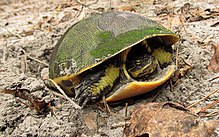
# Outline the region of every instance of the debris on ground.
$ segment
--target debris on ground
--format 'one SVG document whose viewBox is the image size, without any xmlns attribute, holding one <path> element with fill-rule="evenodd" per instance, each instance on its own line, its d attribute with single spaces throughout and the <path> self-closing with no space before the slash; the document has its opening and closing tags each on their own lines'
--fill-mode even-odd
<svg viewBox="0 0 219 137">
<path fill-rule="evenodd" d="M 161 137 L 174 136 L 187 137 L 185 136 L 194 137 L 207 137 L 211 136 L 214 131 L 215 130 L 218 123 L 218 121 L 202 121 L 198 116 L 182 106 L 175 103 L 166 102 L 162 103 L 148 103 L 141 105 L 137 106 L 137 107 L 133 112 L 131 116 L 131 119 L 129 120 L 130 124 L 126 127 L 124 132 L 127 137 L 142 137 L 146 136 L 150 137 L 157 136 Z"/>
<path fill-rule="evenodd" d="M 9 94 L 1 93 L 0 98 L 0 136 L 5 137 L 10 136 L 14 137 L 21 136 L 81 136 L 85 137 L 90 136 L 120 137 L 123 136 L 124 124 L 129 122 L 118 116 L 125 116 L 130 117 L 130 113 L 137 106 L 150 100 L 149 93 L 136 98 L 132 98 L 127 107 L 123 104 L 110 106 L 110 110 L 114 115 L 110 115 L 94 106 L 89 106 L 85 109 L 77 110 L 72 107 L 72 103 L 55 95 L 51 95 L 48 89 L 42 83 L 42 79 L 48 78 L 48 65 L 51 54 L 57 42 L 67 29 L 80 20 L 93 14 L 111 11 L 121 11 L 132 12 L 156 21 L 166 27 L 179 34 L 181 39 L 178 45 L 179 70 L 182 68 L 182 73 L 177 73 L 176 83 L 172 90 L 170 86 L 166 86 L 154 90 L 159 93 L 152 101 L 159 102 L 165 102 L 169 101 L 176 102 L 188 106 L 198 101 L 219 87 L 219 79 L 215 77 L 218 68 L 216 51 L 212 58 L 212 44 L 217 46 L 219 42 L 218 35 L 219 17 L 218 13 L 219 5 L 218 0 L 192 0 L 188 1 L 180 0 L 115 0 L 46 0 L 42 1 L 36 0 L 1 0 L 0 5 L 0 89 L 7 89 L 14 83 L 21 83 L 21 89 L 27 89 L 29 95 L 38 97 L 42 102 L 46 97 L 43 107 L 36 103 L 33 98 L 29 100 L 23 99 L 19 103 L 15 97 Z M 217 92 L 209 98 L 200 103 L 196 107 L 204 106 L 208 107 L 208 114 L 204 114 L 205 117 L 190 116 L 202 124 L 206 124 L 205 120 L 218 120 L 218 99 L 219 93 Z M 42 118 L 36 113 L 30 112 L 29 105 L 35 110 L 42 111 L 44 107 L 49 110 L 48 103 L 54 98 L 61 107 L 58 109 L 54 109 L 55 117 L 48 114 Z M 219 137 L 219 127 L 217 126 L 211 137 Z M 171 111 L 176 111 L 187 114 L 187 111 L 175 109 L 170 107 Z M 184 60 L 190 65 L 185 65 Z M 27 105 L 20 103 L 24 101 Z M 213 108 L 210 106 L 216 104 Z M 192 69 L 188 69 L 191 65 Z"/>
<path fill-rule="evenodd" d="M 207 70 L 214 72 L 214 73 L 218 73 L 219 71 L 219 45 L 213 45 L 214 53 L 214 55 L 213 55 L 211 60 L 207 68 L 209 69 Z"/>
</svg>

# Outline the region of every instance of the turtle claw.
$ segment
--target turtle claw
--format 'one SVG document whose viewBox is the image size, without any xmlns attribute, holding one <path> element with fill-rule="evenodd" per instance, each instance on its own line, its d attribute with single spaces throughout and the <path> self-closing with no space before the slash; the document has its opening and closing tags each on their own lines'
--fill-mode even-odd
<svg viewBox="0 0 219 137">
<path fill-rule="evenodd" d="M 91 99 L 91 93 L 85 90 L 77 90 L 76 93 L 75 99 L 77 103 L 81 106 L 82 106 L 82 108 L 86 106 L 86 105 Z"/>
<path fill-rule="evenodd" d="M 75 87 L 75 99 L 77 99 L 82 95 L 83 91 L 84 90 L 79 89 L 82 88 L 80 87 L 84 85 L 81 84 Z"/>
<path fill-rule="evenodd" d="M 90 100 L 90 97 L 86 97 L 83 102 L 81 106 L 83 109 Z"/>
<path fill-rule="evenodd" d="M 76 99 L 76 100 L 81 107 L 82 102 L 86 99 L 84 98 L 86 97 L 82 96 L 81 97 Z"/>
<path fill-rule="evenodd" d="M 81 96 L 82 92 L 76 92 L 75 94 L 75 98 L 76 100 Z"/>
</svg>

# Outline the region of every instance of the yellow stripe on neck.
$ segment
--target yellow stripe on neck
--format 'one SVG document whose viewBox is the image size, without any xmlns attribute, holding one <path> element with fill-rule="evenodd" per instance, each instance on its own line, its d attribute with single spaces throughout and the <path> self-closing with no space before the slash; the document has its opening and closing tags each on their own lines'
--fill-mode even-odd
<svg viewBox="0 0 219 137">
<path fill-rule="evenodd" d="M 98 94 L 102 91 L 104 91 L 104 90 L 108 85 L 111 88 L 113 85 L 115 81 L 119 76 L 120 69 L 112 65 L 110 65 L 106 68 L 105 72 L 105 76 L 101 77 L 99 81 L 93 85 L 91 86 L 89 91 L 92 92 L 93 95 L 97 95 Z"/>
<path fill-rule="evenodd" d="M 161 65 L 165 64 L 166 63 L 170 63 L 172 61 L 172 57 L 173 57 L 172 53 L 168 52 L 161 48 L 157 48 L 159 49 L 154 49 L 153 55 L 156 59 L 157 60 L 158 60 Z"/>
</svg>

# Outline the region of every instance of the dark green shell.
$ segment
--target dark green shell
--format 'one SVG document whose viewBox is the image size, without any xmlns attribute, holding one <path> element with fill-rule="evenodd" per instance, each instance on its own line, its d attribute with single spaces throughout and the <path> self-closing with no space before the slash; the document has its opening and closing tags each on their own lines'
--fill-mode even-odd
<svg viewBox="0 0 219 137">
<path fill-rule="evenodd" d="M 50 62 L 50 78 L 55 78 L 67 74 L 77 74 L 82 72 L 102 62 L 106 59 L 111 57 L 145 39 L 156 36 L 163 36 L 165 45 L 171 45 L 177 41 L 178 41 L 178 36 L 169 30 L 165 28 L 157 23 L 151 20 L 145 18 L 136 14 L 125 12 L 111 12 L 113 13 L 98 14 L 82 20 L 75 24 L 65 33 L 57 44 L 55 48 L 52 56 Z"/>
</svg>

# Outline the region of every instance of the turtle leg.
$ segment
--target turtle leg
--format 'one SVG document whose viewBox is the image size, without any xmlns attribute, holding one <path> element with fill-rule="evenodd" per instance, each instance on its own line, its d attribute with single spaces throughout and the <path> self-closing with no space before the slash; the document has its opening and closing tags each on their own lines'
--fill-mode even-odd
<svg viewBox="0 0 219 137">
<path fill-rule="evenodd" d="M 92 72 L 92 71 L 87 74 L 85 74 L 84 78 L 76 88 L 75 86 L 75 98 L 79 105 L 85 106 L 87 102 L 101 98 L 103 95 L 110 91 L 114 84 L 116 82 L 120 75 L 120 68 L 113 65 L 109 65 L 106 67 L 104 67 L 104 69 L 99 70 L 95 72 Z"/>
</svg>

